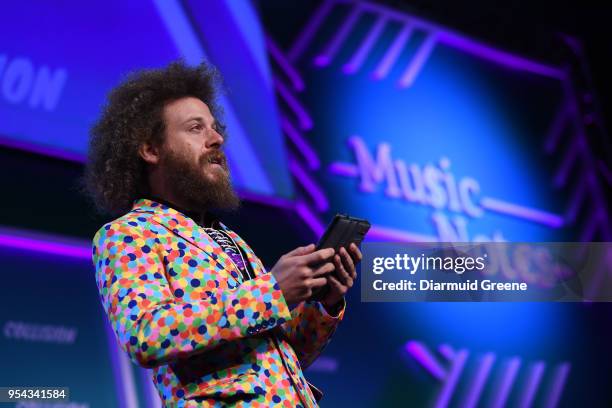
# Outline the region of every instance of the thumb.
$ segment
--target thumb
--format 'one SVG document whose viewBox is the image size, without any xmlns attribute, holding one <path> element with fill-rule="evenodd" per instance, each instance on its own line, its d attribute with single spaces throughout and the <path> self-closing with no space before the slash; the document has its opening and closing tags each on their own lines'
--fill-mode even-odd
<svg viewBox="0 0 612 408">
<path fill-rule="evenodd" d="M 284 255 L 290 257 L 294 256 L 298 256 L 307 254 L 313 252 L 315 248 L 315 244 L 310 244 L 302 247 L 298 247 Z"/>
</svg>

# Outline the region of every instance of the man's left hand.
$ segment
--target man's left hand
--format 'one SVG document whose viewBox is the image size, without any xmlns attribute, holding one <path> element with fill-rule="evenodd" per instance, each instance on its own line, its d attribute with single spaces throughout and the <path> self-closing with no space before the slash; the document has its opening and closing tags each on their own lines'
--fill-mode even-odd
<svg viewBox="0 0 612 408">
<path fill-rule="evenodd" d="M 348 251 L 343 247 L 340 248 L 339 252 L 335 254 L 333 260 L 335 267 L 335 272 L 327 276 L 329 290 L 327 294 L 321 301 L 327 311 L 334 311 L 346 293 L 353 285 L 357 277 L 355 265 L 362 259 L 362 254 L 356 244 L 351 243 Z"/>
</svg>

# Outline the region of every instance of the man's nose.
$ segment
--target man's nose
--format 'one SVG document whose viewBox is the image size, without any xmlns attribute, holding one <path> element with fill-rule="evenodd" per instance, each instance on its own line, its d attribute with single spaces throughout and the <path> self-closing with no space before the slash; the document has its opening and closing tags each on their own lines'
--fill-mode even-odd
<svg viewBox="0 0 612 408">
<path fill-rule="evenodd" d="M 224 139 L 222 135 L 220 133 L 213 129 L 212 129 L 208 132 L 208 136 L 206 146 L 208 148 L 219 148 L 224 143 Z"/>
</svg>

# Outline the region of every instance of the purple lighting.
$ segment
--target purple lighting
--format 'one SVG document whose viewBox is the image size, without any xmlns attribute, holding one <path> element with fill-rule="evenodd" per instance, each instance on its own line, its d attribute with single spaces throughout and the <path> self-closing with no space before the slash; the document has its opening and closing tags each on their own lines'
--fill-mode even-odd
<svg viewBox="0 0 612 408">
<path fill-rule="evenodd" d="M 469 354 L 467 350 L 461 350 L 457 352 L 455 359 L 453 359 L 450 371 L 445 379 L 444 387 L 442 389 L 434 406 L 436 408 L 446 408 L 448 405 L 454 393 L 456 385 L 459 381 L 460 377 Z"/>
<path fill-rule="evenodd" d="M 302 185 L 304 189 L 311 197 L 314 202 L 317 209 L 322 212 L 326 211 L 329 207 L 329 203 L 323 190 L 317 185 L 302 167 L 298 164 L 296 160 L 290 159 L 289 166 L 291 172 Z"/>
<path fill-rule="evenodd" d="M 310 18 L 305 27 L 298 37 L 294 44 L 288 53 L 288 59 L 294 63 L 301 55 L 307 46 L 330 11 L 335 4 L 330 1 L 323 1 L 312 17 Z"/>
<path fill-rule="evenodd" d="M 521 360 L 515 357 L 508 361 L 505 366 L 502 378 L 496 391 L 493 395 L 494 400 L 491 406 L 493 408 L 502 408 L 504 407 L 517 374 L 521 365 Z"/>
<path fill-rule="evenodd" d="M 5 137 L 0 137 L 0 145 L 19 150 L 21 150 L 52 157 L 74 162 L 81 163 L 85 162 L 86 158 L 85 155 L 49 146 L 38 145 L 33 142 L 28 142 L 20 141 Z"/>
<path fill-rule="evenodd" d="M 566 212 L 565 217 L 567 223 L 572 224 L 575 220 L 579 210 L 584 201 L 586 194 L 587 183 L 579 183 L 579 184 L 574 191 L 569 204 L 568 208 Z"/>
<path fill-rule="evenodd" d="M 455 354 L 454 350 L 448 345 L 446 344 L 441 344 L 438 349 L 441 355 L 442 354 L 446 359 L 450 360 L 454 358 Z"/>
<path fill-rule="evenodd" d="M 44 234 L 36 233 L 20 230 L 5 228 L 0 228 L 0 246 L 5 247 L 57 255 L 90 260 L 91 258 L 91 244 L 85 241 L 80 241 Z"/>
<path fill-rule="evenodd" d="M 312 120 L 307 112 L 297 99 L 293 95 L 281 81 L 275 80 L 274 83 L 277 90 L 280 95 L 296 116 L 299 122 L 300 126 L 302 130 L 310 130 L 313 126 Z"/>
<path fill-rule="evenodd" d="M 544 404 L 544 408 L 555 408 L 558 404 L 566 381 L 569 374 L 570 368 L 570 363 L 563 363 L 556 368 L 550 392 L 547 399 Z"/>
<path fill-rule="evenodd" d="M 506 67 L 530 72 L 544 76 L 564 80 L 566 75 L 564 71 L 558 68 L 545 65 L 508 53 L 500 51 L 459 35 L 446 31 L 441 33 L 439 38 L 439 42 L 459 49 L 467 53 L 470 53 L 482 58 L 495 62 Z"/>
<path fill-rule="evenodd" d="M 310 228 L 317 237 L 322 235 L 324 231 L 324 226 L 317 217 L 304 202 L 298 201 L 295 206 L 295 210 L 302 219 Z"/>
<path fill-rule="evenodd" d="M 416 233 L 373 225 L 370 229 L 366 239 L 369 241 L 384 240 L 394 242 L 438 242 L 438 237 Z"/>
<path fill-rule="evenodd" d="M 495 355 L 492 353 L 487 353 L 481 360 L 478 368 L 472 383 L 469 387 L 469 391 L 462 406 L 464 408 L 472 408 L 476 406 L 495 360 Z"/>
<path fill-rule="evenodd" d="M 269 37 L 266 37 L 266 43 L 269 51 L 272 56 L 287 76 L 291 81 L 295 90 L 299 92 L 304 90 L 305 86 L 302 79 L 295 68 L 289 62 L 273 40 Z"/>
<path fill-rule="evenodd" d="M 356 178 L 359 174 L 359 170 L 357 166 L 353 164 L 347 163 L 335 162 L 328 167 L 328 171 L 332 174 L 337 175 L 348 177 L 354 177 Z"/>
<path fill-rule="evenodd" d="M 350 31 L 361 15 L 361 7 L 356 3 L 348 18 L 344 22 L 328 46 L 323 53 L 314 58 L 314 64 L 319 67 L 329 64 L 342 44 L 342 43 L 348 35 Z"/>
<path fill-rule="evenodd" d="M 545 141 L 544 148 L 545 152 L 549 154 L 553 152 L 556 148 L 559 142 L 559 140 L 569 118 L 570 112 L 570 108 L 567 102 L 564 102 L 562 107 L 560 108 L 551 125 L 549 130 Z"/>
<path fill-rule="evenodd" d="M 371 29 L 366 38 L 355 53 L 348 63 L 344 65 L 343 70 L 344 73 L 351 74 L 358 71 L 366 58 L 372 47 L 378 39 L 384 28 L 387 21 L 386 17 L 380 17 Z"/>
<path fill-rule="evenodd" d="M 293 143 L 295 146 L 297 151 L 303 156 L 311 170 L 317 170 L 320 166 L 320 161 L 315 151 L 296 128 L 293 126 L 289 120 L 283 117 L 281 120 L 281 128 Z"/>
<path fill-rule="evenodd" d="M 400 54 L 404 46 L 410 38 L 412 31 L 412 27 L 410 24 L 406 24 L 396 38 L 373 73 L 372 78 L 376 80 L 380 80 L 385 78 Z"/>
<path fill-rule="evenodd" d="M 257 194 L 247 190 L 237 189 L 237 192 L 240 198 L 256 203 L 285 209 L 289 209 L 293 208 L 294 203 L 290 200 L 279 197 L 274 196 Z"/>
<path fill-rule="evenodd" d="M 554 181 L 554 185 L 558 188 L 566 184 L 567 179 L 570 171 L 573 165 L 577 160 L 579 151 L 582 149 L 581 140 L 580 138 L 575 138 L 573 142 L 569 145 L 566 151 L 565 151 L 563 160 L 555 176 Z"/>
<path fill-rule="evenodd" d="M 545 366 L 543 362 L 539 361 L 534 363 L 529 372 L 526 382 L 526 386 L 524 389 L 519 402 L 518 407 L 522 408 L 526 408 L 530 407 L 536 394 L 538 388 L 544 372 Z"/>
<path fill-rule="evenodd" d="M 318 10 L 307 29 L 300 36 L 290 54 L 293 62 L 301 55 L 311 41 L 322 22 L 330 13 L 330 9 L 341 4 L 348 4 L 352 6 L 351 12 L 324 52 L 318 55 L 314 61 L 315 65 L 321 67 L 330 63 L 357 20 L 362 13 L 371 13 L 387 19 L 411 25 L 410 27 L 429 34 L 437 34 L 437 42 L 509 68 L 526 71 L 562 80 L 566 80 L 566 74 L 562 69 L 537 62 L 507 52 L 501 51 L 448 29 L 420 18 L 375 3 L 340 0 L 322 2 L 326 6 Z M 409 31 L 403 30 L 394 43 L 373 75 L 373 79 L 380 79 L 386 75 L 409 36 Z M 420 70 L 428 55 L 435 48 L 435 43 L 430 44 L 426 40 L 422 58 L 417 55 L 416 61 L 406 71 L 400 83 L 402 87 L 410 85 Z"/>
<path fill-rule="evenodd" d="M 490 392 L 485 392 L 487 381 L 492 371 L 497 358 L 495 353 L 488 352 L 481 356 L 473 369 L 474 364 L 468 363 L 469 351 L 464 349 L 455 351 L 447 344 L 439 345 L 438 350 L 445 359 L 442 363 L 438 361 L 434 352 L 430 351 L 427 346 L 418 341 L 411 340 L 406 343 L 404 348 L 410 356 L 430 374 L 434 377 L 441 386 L 435 400 L 431 406 L 438 408 L 446 408 L 451 404 L 465 408 L 473 408 L 480 405 L 495 408 L 505 407 L 521 365 L 521 358 L 513 357 L 503 363 L 500 368 L 500 374 L 495 384 L 489 384 Z M 520 387 L 512 394 L 517 396 L 520 407 L 530 407 L 536 395 L 541 396 L 546 408 L 553 408 L 557 405 L 569 374 L 570 364 L 565 361 L 554 368 L 549 388 L 539 392 L 546 368 L 546 364 L 540 360 L 530 366 Z M 486 403 L 480 399 L 483 393 L 488 396 Z M 468 369 L 464 370 L 467 365 Z"/>
<path fill-rule="evenodd" d="M 399 80 L 398 85 L 402 88 L 410 87 L 414 82 L 416 78 L 424 66 L 433 51 L 437 41 L 437 36 L 431 33 L 421 45 L 417 53 L 413 58 Z"/>
<path fill-rule="evenodd" d="M 535 222 L 554 228 L 560 228 L 565 224 L 564 217 L 544 211 L 506 202 L 495 198 L 486 197 L 481 200 L 480 205 L 485 209 L 499 213 L 516 217 Z M 356 178 L 359 177 L 359 168 L 354 164 L 338 162 L 334 162 L 328 166 L 329 173 L 340 176 Z M 408 237 L 408 240 L 404 239 L 400 239 L 401 241 L 414 242 L 414 239 Z M 398 235 L 395 231 L 393 235 Z"/>
<path fill-rule="evenodd" d="M 422 344 L 416 341 L 408 341 L 405 346 L 405 350 L 435 378 L 441 381 L 443 381 L 446 376 L 446 372 L 443 368 L 438 362 L 427 350 Z"/>
<path fill-rule="evenodd" d="M 308 372 L 321 372 L 332 373 L 337 372 L 339 364 L 338 360 L 334 358 L 323 356 L 319 356 L 308 368 Z"/>
<path fill-rule="evenodd" d="M 594 161 L 588 162 L 588 145 L 585 140 L 583 117 L 577 117 L 578 107 L 570 79 L 565 68 L 508 52 L 416 16 L 374 2 L 350 0 L 328 0 L 321 3 L 290 47 L 285 59 L 295 68 L 294 64 L 313 62 L 315 66 L 322 67 L 337 62 L 336 67 L 346 74 L 353 74 L 371 65 L 373 70 L 370 76 L 372 80 L 381 80 L 389 77 L 399 68 L 399 77 L 391 80 L 401 87 L 410 87 L 426 67 L 437 47 L 451 48 L 508 69 L 526 72 L 562 81 L 564 96 L 549 128 L 542 147 L 549 154 L 567 145 L 554 182 L 564 188 L 571 174 L 578 170 L 577 162 L 587 160 L 587 173 L 579 175 L 583 179 L 597 172 Z M 562 228 L 581 220 L 578 215 L 589 210 L 592 204 L 599 205 L 603 201 L 595 183 L 575 183 L 568 207 L 556 213 L 512 203 L 497 198 L 485 197 L 478 204 L 481 209 L 540 224 L 550 228 Z M 296 147 L 304 170 L 314 169 L 312 164 L 315 155 L 300 147 L 302 121 L 297 110 L 291 104 L 291 97 L 295 100 L 293 105 L 300 107 L 295 93 L 283 95 L 280 89 L 281 96 L 295 113 L 299 121 L 290 123 L 299 131 L 295 134 L 286 134 Z M 587 240 L 600 233 L 604 239 L 610 236 L 607 212 L 594 208 L 581 229 L 581 240 Z M 437 241 L 438 237 L 374 226 L 369 236 L 375 240 L 418 241 Z M 360 186 L 369 175 L 354 164 L 343 162 L 334 162 L 326 166 L 328 174 L 345 177 L 362 178 Z M 414 33 L 423 35 L 424 41 L 416 45 L 414 54 L 409 56 L 407 66 L 394 66 L 403 62 L 402 54 L 411 52 Z M 387 41 L 387 25 L 399 26 L 399 30 Z M 606 166 L 602 165 L 602 173 L 609 181 L 612 177 Z M 570 144 L 561 143 L 569 136 Z M 392 197 L 401 198 L 394 190 Z M 346 61 L 336 61 L 346 55 Z M 330 22 L 333 16 L 341 18 Z M 312 213 L 317 213 L 315 203 Z M 289 75 L 281 72 L 284 79 Z M 306 186 L 307 193 L 313 192 Z M 370 192 L 374 189 L 362 190 Z"/>
<path fill-rule="evenodd" d="M 141 383 L 144 385 L 145 390 L 144 394 L 145 406 L 151 408 L 161 408 L 161 400 L 157 390 L 152 379 L 154 374 L 152 370 L 139 367 L 139 375 Z"/>
<path fill-rule="evenodd" d="M 120 408 L 131 408 L 135 406 L 136 396 L 136 391 L 133 382 L 125 378 L 126 373 L 122 362 L 123 356 L 123 352 L 119 347 L 116 335 L 107 319 L 105 326 L 105 329 L 109 350 L 115 386 L 121 392 L 117 392 L 117 398 Z M 132 387 L 130 390 L 130 384 Z"/>
<path fill-rule="evenodd" d="M 483 208 L 500 213 L 517 217 L 542 224 L 554 228 L 558 228 L 564 225 L 564 221 L 563 217 L 551 213 L 514 204 L 491 198 L 483 198 L 480 203 Z"/>
</svg>

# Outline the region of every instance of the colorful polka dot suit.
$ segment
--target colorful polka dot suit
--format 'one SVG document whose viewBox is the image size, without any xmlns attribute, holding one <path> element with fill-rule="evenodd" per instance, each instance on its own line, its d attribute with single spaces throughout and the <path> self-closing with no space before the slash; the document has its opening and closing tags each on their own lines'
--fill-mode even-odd
<svg viewBox="0 0 612 408">
<path fill-rule="evenodd" d="M 236 406 L 245 407 L 317 407 L 315 395 L 321 393 L 304 379 L 302 370 L 311 364 L 328 342 L 344 313 L 344 304 L 338 316 L 329 316 L 319 302 L 303 302 L 290 311 L 274 276 L 267 272 L 250 247 L 235 233 L 222 224 L 224 229 L 244 251 L 255 273 L 255 278 L 243 282 L 240 273 L 219 245 L 213 240 L 191 219 L 171 208 L 151 200 L 137 200 L 132 210 L 118 219 L 103 226 L 94 237 L 93 255 L 97 284 L 103 305 L 121 346 L 135 362 L 142 366 L 153 368 L 153 379 L 164 405 L 170 407 Z"/>
</svg>

